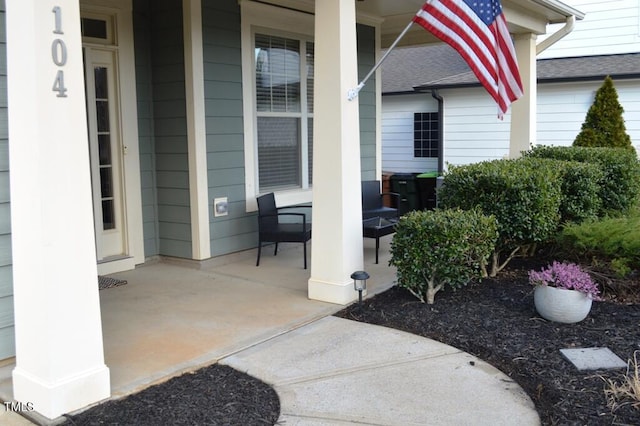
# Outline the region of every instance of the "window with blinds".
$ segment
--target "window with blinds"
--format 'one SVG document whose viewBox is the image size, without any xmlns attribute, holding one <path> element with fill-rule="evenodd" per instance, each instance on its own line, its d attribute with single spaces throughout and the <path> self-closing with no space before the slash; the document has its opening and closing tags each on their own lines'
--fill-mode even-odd
<svg viewBox="0 0 640 426">
<path fill-rule="evenodd" d="M 255 34 L 255 67 L 256 119 L 258 159 L 258 177 L 259 191 L 264 192 L 282 189 L 309 187 L 311 179 L 312 148 L 313 68 L 313 44 L 299 40 L 263 34 Z"/>
</svg>

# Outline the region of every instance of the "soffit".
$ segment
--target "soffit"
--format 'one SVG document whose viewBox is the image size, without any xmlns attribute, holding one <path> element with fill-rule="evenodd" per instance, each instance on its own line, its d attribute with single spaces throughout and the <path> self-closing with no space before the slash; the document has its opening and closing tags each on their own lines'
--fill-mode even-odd
<svg viewBox="0 0 640 426">
<path fill-rule="evenodd" d="M 547 24 L 565 22 L 568 17 L 574 16 L 578 19 L 582 19 L 584 15 L 577 10 L 557 0 L 503 0 L 502 4 L 509 26 L 510 31 L 515 34 L 524 33 L 545 34 Z M 356 0 L 356 8 L 359 20 L 366 23 L 376 22 L 380 24 L 382 49 L 388 47 L 404 29 L 424 3 L 424 0 Z M 418 45 L 439 42 L 436 38 L 423 29 L 417 26 L 413 26 L 399 45 Z M 314 0 L 261 0 L 260 2 L 310 13 L 314 11 Z"/>
</svg>

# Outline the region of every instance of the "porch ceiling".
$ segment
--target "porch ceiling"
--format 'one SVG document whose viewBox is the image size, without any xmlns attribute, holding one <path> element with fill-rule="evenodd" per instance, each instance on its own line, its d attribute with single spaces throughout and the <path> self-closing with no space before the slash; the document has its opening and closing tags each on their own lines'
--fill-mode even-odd
<svg viewBox="0 0 640 426">
<path fill-rule="evenodd" d="M 536 34 L 544 34 L 548 23 L 564 23 L 569 16 L 574 16 L 579 20 L 585 17 L 583 13 L 557 0 L 502 0 L 503 6 L 510 30 L 514 34 L 532 32 Z M 381 22 L 381 38 L 382 48 L 388 47 L 406 26 L 423 4 L 425 0 L 357 0 L 356 5 L 358 16 L 363 22 Z M 400 45 L 416 45 L 440 42 L 428 32 L 419 27 L 414 26 L 401 41 Z M 261 2 L 306 12 L 313 13 L 315 0 L 259 0 Z"/>
</svg>

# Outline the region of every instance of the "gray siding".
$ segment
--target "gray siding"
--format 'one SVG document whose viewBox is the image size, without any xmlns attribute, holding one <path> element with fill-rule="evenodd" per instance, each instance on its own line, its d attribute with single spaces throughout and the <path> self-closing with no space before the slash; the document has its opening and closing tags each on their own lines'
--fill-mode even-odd
<svg viewBox="0 0 640 426">
<path fill-rule="evenodd" d="M 140 148 L 145 256 L 161 255 L 192 258 L 187 135 L 182 6 L 182 0 L 134 0 L 134 20 Z"/>
<path fill-rule="evenodd" d="M 181 2 L 177 0 L 163 0 L 158 2 L 146 0 L 134 0 L 134 20 L 142 186 L 145 256 L 164 255 L 191 258 L 191 239 L 185 101 Z M 254 215 L 245 213 L 244 127 L 243 120 L 241 56 L 240 10 L 236 0 L 204 0 L 202 13 L 208 181 L 209 198 L 228 197 L 230 203 L 228 216 L 216 218 L 210 213 L 210 236 L 212 257 L 255 247 L 257 226 Z M 375 174 L 375 81 L 373 78 L 360 93 L 361 130 L 363 177 L 372 178 Z M 358 25 L 359 69 L 362 78 L 375 63 L 375 28 Z"/>
<path fill-rule="evenodd" d="M 159 246 L 158 213 L 155 170 L 156 166 L 153 105 L 152 66 L 151 53 L 151 32 L 149 10 L 149 0 L 136 0 L 133 4 L 134 38 L 138 123 L 142 206 L 143 224 L 144 252 L 146 257 L 160 254 Z"/>
<path fill-rule="evenodd" d="M 186 114 L 182 4 L 181 0 L 152 1 L 151 16 L 151 45 L 153 86 L 153 104 L 156 168 L 156 180 L 158 212 L 160 254 L 164 255 L 188 258 L 192 258 L 188 171 L 188 152 Z"/>
<path fill-rule="evenodd" d="M 210 211 L 211 254 L 217 256 L 255 247 L 257 243 L 257 222 L 254 215 L 245 213 L 245 184 L 241 53 L 240 10 L 236 0 L 204 0 L 203 5 L 203 32 L 208 176 L 210 201 L 217 197 L 229 197 L 229 215 L 216 218 Z M 375 79 L 371 79 L 360 94 L 362 161 L 363 177 L 372 179 L 375 174 L 375 132 L 376 128 Z M 358 25 L 359 72 L 362 78 L 375 63 L 375 28 Z"/>
<path fill-rule="evenodd" d="M 203 55 L 204 59 L 208 181 L 208 187 L 211 200 L 217 197 L 229 197 L 229 216 L 215 218 L 211 212 L 210 232 L 212 257 L 255 247 L 257 240 L 257 224 L 254 216 L 245 214 L 245 184 L 241 53 L 240 10 L 236 0 L 203 0 Z"/>
<path fill-rule="evenodd" d="M 7 97 L 6 41 L 5 6 L 5 0 L 0 0 L 0 360 L 15 356 L 14 321 L 11 244 L 9 172 Z"/>
<path fill-rule="evenodd" d="M 361 174 L 363 180 L 370 180 L 375 179 L 376 175 L 376 96 L 375 91 L 376 83 L 374 74 L 360 92 L 358 97 L 359 101 L 360 127 L 361 155 Z M 375 28 L 363 25 L 357 25 L 358 63 L 358 71 L 360 80 L 365 77 L 375 64 L 376 57 L 375 50 Z"/>
</svg>

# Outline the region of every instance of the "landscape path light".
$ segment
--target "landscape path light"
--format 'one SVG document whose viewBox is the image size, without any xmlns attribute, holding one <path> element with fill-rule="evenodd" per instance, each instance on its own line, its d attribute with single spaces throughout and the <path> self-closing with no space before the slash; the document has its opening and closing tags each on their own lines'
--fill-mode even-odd
<svg viewBox="0 0 640 426">
<path fill-rule="evenodd" d="M 362 305 L 362 294 L 363 290 L 366 290 L 366 282 L 370 277 L 368 273 L 364 271 L 356 271 L 350 276 L 354 281 L 354 290 L 359 292 L 359 304 Z"/>
</svg>

